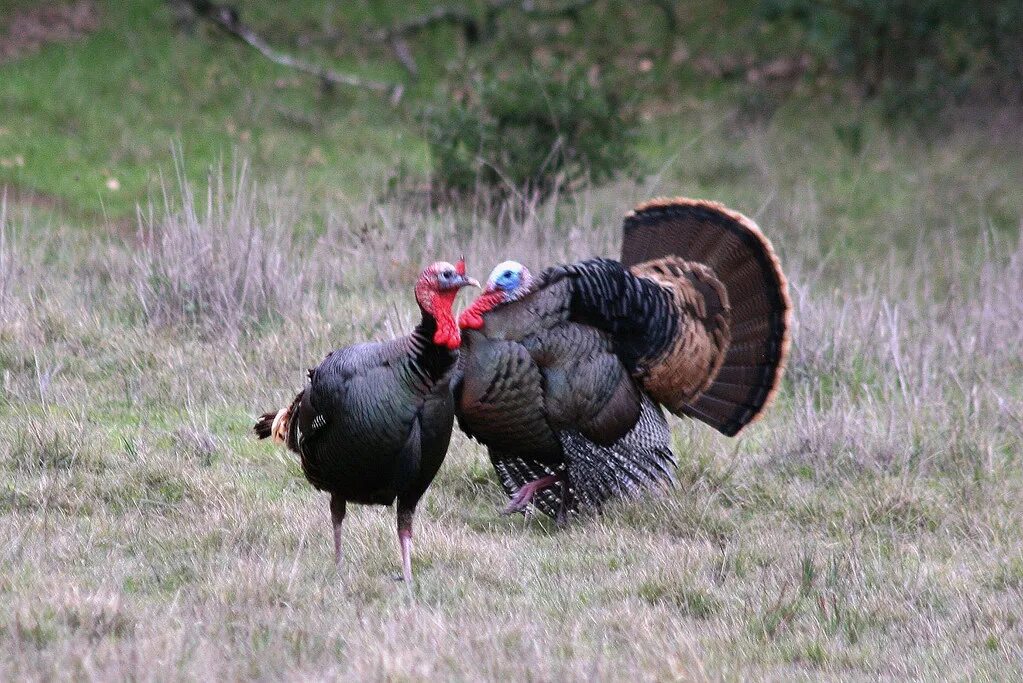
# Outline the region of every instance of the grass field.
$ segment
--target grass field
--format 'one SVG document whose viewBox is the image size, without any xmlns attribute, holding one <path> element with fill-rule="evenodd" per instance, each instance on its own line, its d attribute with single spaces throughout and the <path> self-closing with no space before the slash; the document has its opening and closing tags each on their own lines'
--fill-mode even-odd
<svg viewBox="0 0 1023 683">
<path fill-rule="evenodd" d="M 392 581 L 397 565 L 390 510 L 359 508 L 346 521 L 346 565 L 339 575 L 331 568 L 326 500 L 305 484 L 294 458 L 250 437 L 251 416 L 282 402 L 327 349 L 359 339 L 388 337 L 414 324 L 408 289 L 420 262 L 464 250 L 476 275 L 509 253 L 536 264 L 614 250 L 621 211 L 655 189 L 622 184 L 551 202 L 501 225 L 404 203 L 354 199 L 324 208 L 322 234 L 296 226 L 296 198 L 229 173 L 194 212 L 178 210 L 182 189 L 169 188 L 170 204 L 144 219 L 138 239 L 87 236 L 77 229 L 41 230 L 7 208 L 0 275 L 2 387 L 2 602 L 2 677 L 275 677 L 610 679 L 789 677 L 1009 677 L 1023 655 L 1020 454 L 1023 443 L 1021 252 L 1017 235 L 984 232 L 984 239 L 954 238 L 953 225 L 936 221 L 913 248 L 867 261 L 821 246 L 825 205 L 840 198 L 781 188 L 777 174 L 750 172 L 747 186 L 761 201 L 743 203 L 776 241 L 792 279 L 797 324 L 793 357 L 782 394 L 764 420 L 735 442 L 686 421 L 675 429 L 680 485 L 668 495 L 622 505 L 564 531 L 495 514 L 503 499 L 479 446 L 458 437 L 419 517 L 413 591 Z M 891 227 L 913 232 L 915 220 L 953 210 L 961 185 Z M 732 150 L 764 155 L 765 169 L 794 162 L 772 156 L 774 132 Z"/>
<path fill-rule="evenodd" d="M 36 86 L 48 72 L 74 83 L 74 62 L 93 75 L 94 61 L 60 62 L 93 44 L 96 36 L 0 67 L 16 88 L 0 93 L 22 116 L 1 121 L 0 158 L 28 152 L 25 165 L 3 169 L 0 243 L 0 679 L 240 679 L 473 680 L 1012 679 L 1023 661 L 1023 298 L 1023 151 L 1016 113 L 960 119 L 941 131 L 890 130 L 839 105 L 792 100 L 766 120 L 749 120 L 734 102 L 681 97 L 643 124 L 640 146 L 651 173 L 489 218 L 482 210 L 432 208 L 382 185 L 405 154 L 423 166 L 421 141 L 390 119 L 369 117 L 348 137 L 344 121 L 293 135 L 277 123 L 239 145 L 230 134 L 196 147 L 217 112 L 246 111 L 229 88 L 181 123 L 181 158 L 162 146 L 179 104 L 162 111 L 149 84 L 127 110 L 151 112 L 139 126 L 104 123 L 117 97 L 94 84 L 68 97 L 96 102 L 94 117 L 76 118 L 90 107 L 46 96 Z M 295 458 L 252 437 L 252 418 L 292 397 L 308 367 L 337 345 L 401 334 L 417 321 L 410 288 L 422 263 L 465 254 L 475 278 L 509 256 L 535 267 L 617 250 L 621 215 L 636 202 L 659 193 L 716 198 L 754 217 L 775 243 L 791 282 L 796 324 L 790 368 L 773 409 L 737 441 L 690 421 L 673 422 L 679 485 L 666 494 L 621 504 L 560 531 L 539 520 L 500 517 L 503 496 L 481 447 L 457 434 L 445 465 L 419 508 L 412 589 L 392 580 L 399 569 L 391 510 L 359 507 L 348 512 L 344 569 L 333 570 L 327 501 L 305 482 Z M 193 55 L 221 67 L 207 43 L 181 43 L 129 55 Z M 52 137 L 62 106 L 91 134 Z M 96 164 L 119 144 L 154 156 Z M 124 197 L 106 199 L 104 170 L 118 169 Z M 218 158 L 253 157 L 254 171 L 241 162 L 206 170 Z M 271 153 L 251 139 L 281 136 Z M 302 161 L 319 144 L 324 162 Z"/>
</svg>

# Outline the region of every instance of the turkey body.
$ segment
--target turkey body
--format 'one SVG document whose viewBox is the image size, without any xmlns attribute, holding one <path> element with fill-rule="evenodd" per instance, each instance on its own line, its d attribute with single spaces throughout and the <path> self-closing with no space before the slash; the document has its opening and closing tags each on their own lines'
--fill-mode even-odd
<svg viewBox="0 0 1023 683">
<path fill-rule="evenodd" d="M 398 501 L 399 507 L 414 508 L 441 466 L 450 440 L 453 422 L 453 400 L 447 380 L 458 353 L 429 343 L 429 330 L 418 330 L 411 336 L 386 342 L 358 344 L 332 352 L 310 374 L 309 386 L 301 395 L 287 443 L 300 455 L 304 474 L 315 487 L 354 503 L 388 505 Z"/>
<path fill-rule="evenodd" d="M 689 200 L 658 200 L 638 208 L 626 218 L 622 261 L 594 259 L 547 269 L 530 282 L 524 293 L 481 312 L 483 322 L 463 331 L 462 353 L 455 388 L 456 411 L 461 429 L 487 446 L 492 464 L 514 505 L 522 497 L 547 514 L 563 520 L 568 512 L 597 508 L 613 497 L 671 481 L 675 467 L 668 426 L 661 408 L 702 420 L 731 436 L 761 413 L 779 383 L 788 345 L 789 307 L 785 280 L 768 243 L 748 219 L 712 203 Z"/>
<path fill-rule="evenodd" d="M 450 308 L 459 289 L 479 283 L 465 276 L 464 260 L 455 265 L 438 261 L 423 271 L 416 285 L 416 298 L 424 317 L 411 334 L 391 341 L 355 344 L 332 352 L 315 368 L 308 371 L 308 384 L 286 408 L 263 414 L 253 427 L 259 438 L 272 438 L 299 455 L 304 474 L 315 488 L 329 493 L 336 564 L 341 562 L 341 527 L 348 503 L 395 505 L 404 579 L 411 583 L 411 543 L 413 518 L 417 504 L 433 480 L 444 459 L 453 429 L 454 410 L 450 379 L 458 354 L 460 335 Z"/>
<path fill-rule="evenodd" d="M 572 306 L 573 276 L 564 277 L 569 271 L 550 269 L 539 276 L 543 286 L 535 293 L 486 313 L 482 330 L 466 330 L 463 335 L 463 360 L 456 391 L 460 424 L 466 433 L 487 445 L 493 466 L 510 495 L 537 478 L 560 475 L 561 486 L 549 486 L 536 493 L 531 502 L 544 512 L 563 520 L 566 512 L 583 507 L 598 507 L 609 498 L 671 478 L 674 465 L 667 425 L 659 408 L 640 387 L 613 334 L 594 326 Z M 594 260 L 570 266 L 575 274 L 605 268 L 623 278 L 628 275 L 621 265 L 610 261 Z"/>
</svg>

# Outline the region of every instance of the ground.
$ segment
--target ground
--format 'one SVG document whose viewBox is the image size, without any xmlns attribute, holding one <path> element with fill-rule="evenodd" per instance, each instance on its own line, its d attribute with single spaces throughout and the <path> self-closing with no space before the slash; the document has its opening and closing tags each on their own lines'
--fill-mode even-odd
<svg viewBox="0 0 1023 683">
<path fill-rule="evenodd" d="M 117 166 L 122 189 L 148 199 L 136 221 L 129 200 L 109 201 L 102 169 L 87 171 L 104 138 L 65 160 L 101 189 L 73 187 L 59 157 L 36 168 L 35 151 L 54 144 L 32 133 L 64 104 L 39 93 L 39 120 L 4 119 L 1 158 L 26 158 L 8 169 L 0 246 L 0 678 L 276 678 L 609 680 L 1013 678 L 1023 657 L 1023 473 L 1023 361 L 1021 144 L 1010 113 L 961 120 L 941 131 L 891 129 L 868 117 L 852 143 L 844 107 L 792 102 L 766 120 L 749 120 L 735 103 L 692 98 L 664 108 L 642 128 L 641 149 L 655 170 L 640 182 L 626 179 L 492 218 L 381 192 L 409 131 L 381 124 L 363 152 L 381 171 L 352 184 L 360 169 L 327 152 L 323 166 L 255 155 L 255 169 L 228 160 L 209 177 L 168 154 Z M 621 215 L 634 203 L 660 193 L 716 198 L 754 217 L 778 247 L 795 306 L 794 348 L 782 391 L 763 419 L 734 441 L 691 421 L 673 421 L 678 486 L 558 530 L 540 520 L 498 515 L 504 499 L 480 446 L 457 434 L 446 462 L 417 515 L 413 587 L 393 581 L 399 567 L 392 510 L 356 507 L 345 521 L 345 565 L 333 569 L 327 499 L 306 484 L 294 457 L 251 436 L 252 417 L 287 402 L 311 366 L 335 346 L 402 333 L 416 322 L 410 289 L 421 263 L 465 254 L 471 275 L 480 278 L 498 261 L 513 256 L 535 269 L 561 260 L 616 253 Z M 11 62 L 20 95 L 0 94 L 26 108 L 36 78 L 68 55 L 102 49 L 94 34 Z M 298 132 L 294 145 L 315 144 L 316 134 Z M 150 122 L 123 135 L 152 136 Z"/>
</svg>

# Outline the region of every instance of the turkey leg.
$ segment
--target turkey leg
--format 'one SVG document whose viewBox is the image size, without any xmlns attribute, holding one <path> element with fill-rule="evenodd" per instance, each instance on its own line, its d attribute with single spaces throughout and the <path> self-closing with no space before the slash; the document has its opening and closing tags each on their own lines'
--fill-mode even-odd
<svg viewBox="0 0 1023 683">
<path fill-rule="evenodd" d="M 411 553 L 412 551 L 412 524 L 415 508 L 404 505 L 400 500 L 397 505 L 397 532 L 401 555 L 402 562 L 403 578 L 406 584 L 411 585 L 412 581 Z"/>
<path fill-rule="evenodd" d="M 346 501 L 337 494 L 331 494 L 330 507 L 333 530 L 335 566 L 340 569 L 342 560 L 341 547 L 341 533 L 342 523 L 346 513 Z"/>
<path fill-rule="evenodd" d="M 525 510 L 537 492 L 561 480 L 561 475 L 557 474 L 552 474 L 532 481 L 524 485 L 516 492 L 502 512 L 502 514 L 506 515 Z"/>
</svg>

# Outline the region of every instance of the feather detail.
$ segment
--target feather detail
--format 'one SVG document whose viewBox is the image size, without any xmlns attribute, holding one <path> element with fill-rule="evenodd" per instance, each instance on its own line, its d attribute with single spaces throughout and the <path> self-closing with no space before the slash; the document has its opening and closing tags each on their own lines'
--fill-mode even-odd
<svg viewBox="0 0 1023 683">
<path fill-rule="evenodd" d="M 652 488 L 668 487 L 674 483 L 675 458 L 670 449 L 670 431 L 659 408 L 648 398 L 644 398 L 639 420 L 624 437 L 611 444 L 603 445 L 595 443 L 576 430 L 563 430 L 557 435 L 563 449 L 565 463 L 561 471 L 569 480 L 569 499 L 564 500 L 561 486 L 553 485 L 538 491 L 531 500 L 531 507 L 556 520 L 562 511 L 573 513 L 598 512 L 613 498 L 634 496 Z M 500 481 L 507 494 L 512 496 L 527 484 L 557 472 L 552 466 L 534 459 L 517 455 L 512 452 L 491 449 L 491 458 Z"/>
<path fill-rule="evenodd" d="M 274 442 L 284 443 L 288 428 L 288 419 L 290 411 L 290 407 L 278 411 L 273 420 L 271 427 L 271 437 Z"/>
</svg>

